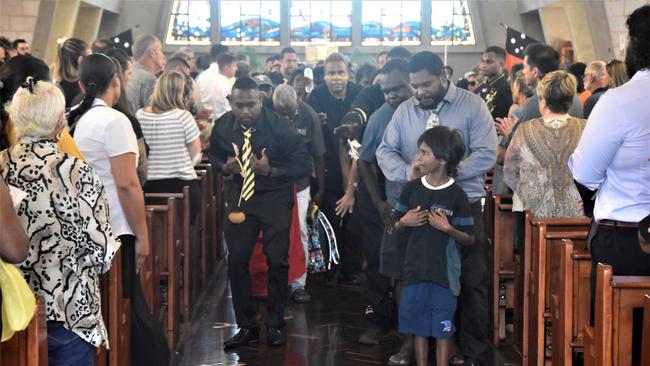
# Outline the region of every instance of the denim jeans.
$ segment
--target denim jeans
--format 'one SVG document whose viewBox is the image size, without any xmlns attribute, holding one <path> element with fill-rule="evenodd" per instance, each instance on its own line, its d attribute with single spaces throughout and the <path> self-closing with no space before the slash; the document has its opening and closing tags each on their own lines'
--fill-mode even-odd
<svg viewBox="0 0 650 366">
<path fill-rule="evenodd" d="M 95 347 L 81 338 L 73 332 L 64 328 L 62 322 L 48 321 L 47 323 L 48 331 L 48 360 L 50 366 L 92 366 L 94 363 Z"/>
</svg>

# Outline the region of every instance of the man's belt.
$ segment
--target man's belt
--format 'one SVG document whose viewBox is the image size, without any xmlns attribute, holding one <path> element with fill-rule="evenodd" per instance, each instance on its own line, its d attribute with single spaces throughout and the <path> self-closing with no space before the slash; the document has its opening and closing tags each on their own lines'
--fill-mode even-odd
<svg viewBox="0 0 650 366">
<path fill-rule="evenodd" d="M 628 228 L 633 228 L 635 229 L 639 227 L 638 223 L 625 222 L 613 220 L 605 220 L 607 219 L 598 221 L 598 225 L 602 225 L 611 227 Z"/>
</svg>

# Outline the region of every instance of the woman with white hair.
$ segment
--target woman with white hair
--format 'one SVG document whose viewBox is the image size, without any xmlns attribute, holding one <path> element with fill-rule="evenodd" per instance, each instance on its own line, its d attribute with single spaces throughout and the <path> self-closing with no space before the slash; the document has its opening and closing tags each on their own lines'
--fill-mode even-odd
<svg viewBox="0 0 650 366">
<path fill-rule="evenodd" d="M 19 266 L 34 293 L 45 298 L 47 321 L 49 365 L 92 365 L 96 347 L 108 345 L 107 333 L 101 313 L 99 274 L 107 272 L 119 244 L 112 232 L 102 183 L 98 175 L 83 161 L 62 152 L 57 146 L 64 126 L 65 97 L 59 88 L 51 83 L 29 78 L 13 97 L 7 112 L 14 125 L 17 143 L 0 153 L 0 175 L 7 184 L 25 192 L 26 196 L 17 207 L 18 217 L 30 240 L 29 250 L 26 258 Z"/>
</svg>

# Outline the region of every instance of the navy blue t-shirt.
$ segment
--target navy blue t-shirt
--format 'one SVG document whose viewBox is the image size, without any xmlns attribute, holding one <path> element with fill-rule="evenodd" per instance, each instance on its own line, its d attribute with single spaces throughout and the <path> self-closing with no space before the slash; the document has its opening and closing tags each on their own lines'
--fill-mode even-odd
<svg viewBox="0 0 650 366">
<path fill-rule="evenodd" d="M 406 229 L 406 249 L 404 267 L 404 279 L 407 284 L 422 282 L 432 282 L 449 289 L 457 296 L 460 292 L 460 269 L 461 263 L 459 245 L 455 240 L 448 235 L 434 228 L 427 222 L 424 226 Z M 408 210 L 418 207 L 430 211 L 440 209 L 444 210 L 451 225 L 458 230 L 473 236 L 473 221 L 469 201 L 464 191 L 452 179 L 447 183 L 437 187 L 433 187 L 426 182 L 425 177 L 406 183 L 395 212 L 399 219 L 406 214 Z"/>
</svg>

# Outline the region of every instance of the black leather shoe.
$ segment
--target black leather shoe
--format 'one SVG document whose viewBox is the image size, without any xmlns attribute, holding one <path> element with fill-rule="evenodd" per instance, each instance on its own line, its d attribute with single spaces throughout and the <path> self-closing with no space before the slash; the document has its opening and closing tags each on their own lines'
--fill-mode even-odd
<svg viewBox="0 0 650 366">
<path fill-rule="evenodd" d="M 259 328 L 241 328 L 239 332 L 235 335 L 229 339 L 224 342 L 224 348 L 227 349 L 231 348 L 235 348 L 258 342 L 259 338 Z"/>
<path fill-rule="evenodd" d="M 268 345 L 273 346 L 280 346 L 285 344 L 286 340 L 284 335 L 280 329 L 269 327 L 267 331 L 267 341 Z"/>
</svg>

